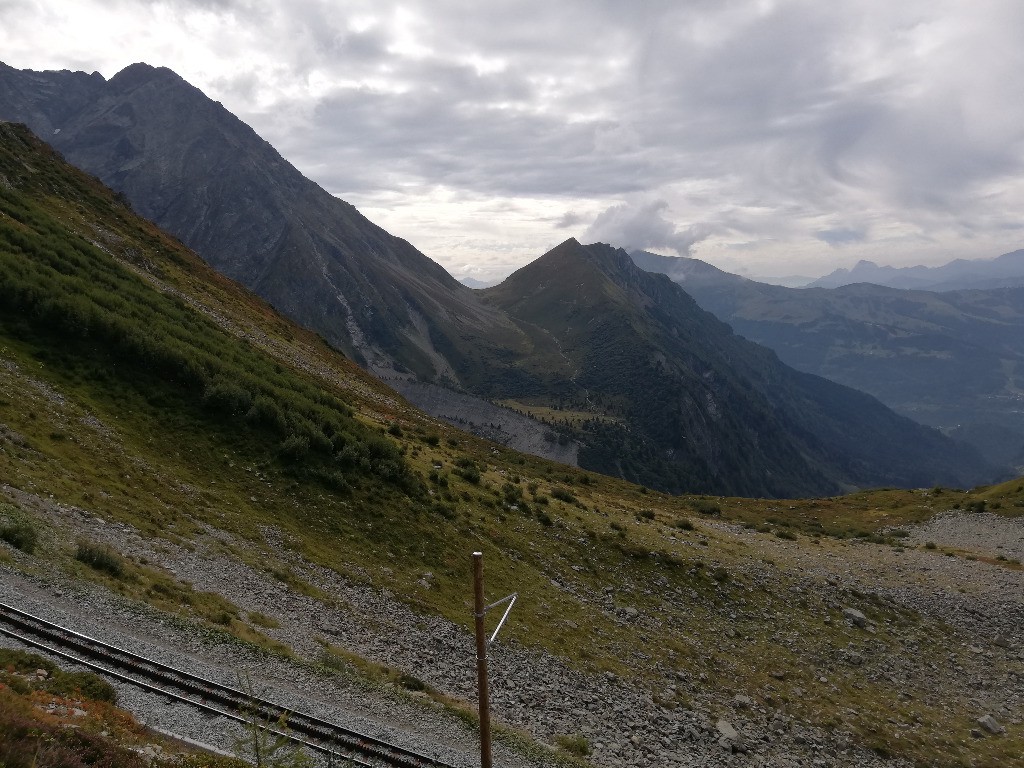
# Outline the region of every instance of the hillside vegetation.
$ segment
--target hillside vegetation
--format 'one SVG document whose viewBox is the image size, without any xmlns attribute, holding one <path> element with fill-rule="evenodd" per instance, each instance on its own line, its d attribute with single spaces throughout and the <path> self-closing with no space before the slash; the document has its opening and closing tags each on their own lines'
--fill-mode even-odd
<svg viewBox="0 0 1024 768">
<path fill-rule="evenodd" d="M 0 123 L 0 539 L 0 561 L 5 569 L 98 585 L 227 639 L 312 664 L 324 662 L 278 640 L 275 627 L 289 618 L 244 611 L 228 585 L 193 586 L 156 561 L 109 547 L 113 529 L 137 532 L 153 549 L 195 549 L 245 564 L 327 611 L 343 613 L 349 608 L 316 577 L 317 572 L 391 596 L 425 621 L 452 621 L 470 659 L 469 553 L 485 552 L 489 595 L 522 594 L 497 652 L 539 654 L 579 673 L 573 696 L 609 678 L 638 695 L 660 722 L 726 717 L 775 735 L 752 749 L 770 761 L 812 732 L 843 743 L 850 761 L 894 755 L 934 765 L 1006 765 L 1024 750 L 1024 735 L 1011 682 L 1022 675 L 1020 657 L 997 647 L 989 658 L 966 651 L 961 629 L 905 599 L 897 579 L 867 590 L 847 572 L 861 562 L 956 563 L 985 577 L 1018 574 L 1020 563 L 979 550 L 908 544 L 899 530 L 955 507 L 1014 517 L 1024 511 L 1022 482 L 972 491 L 887 491 L 792 502 L 665 494 L 498 448 L 420 414 L 320 339 L 286 321 L 131 210 L 95 180 L 71 168 L 22 127 Z M 497 708 L 497 716 L 531 738 L 558 744 L 566 761 L 591 749 L 595 765 L 611 760 L 610 746 L 530 719 L 558 703 L 536 700 Z M 999 737 L 969 737 L 980 712 L 964 681 L 989 680 L 992 700 L 1018 714 Z M 437 700 L 473 719 L 464 687 L 410 662 L 398 671 L 419 679 Z M 334 641 L 327 659 L 373 674 L 394 673 L 394 659 L 364 658 Z M 495 664 L 499 685 L 529 692 L 544 688 L 526 663 L 506 678 Z M 415 625 L 387 637 L 397 648 L 418 638 Z M 73 522 L 105 520 L 84 540 Z M 846 622 L 845 609 L 861 611 L 870 625 Z M 743 714 L 730 702 L 749 696 L 753 708 Z"/>
</svg>

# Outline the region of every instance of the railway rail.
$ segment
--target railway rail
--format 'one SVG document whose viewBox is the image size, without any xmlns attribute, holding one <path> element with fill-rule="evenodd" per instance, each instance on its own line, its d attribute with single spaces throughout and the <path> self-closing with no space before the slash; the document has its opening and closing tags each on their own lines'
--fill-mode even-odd
<svg viewBox="0 0 1024 768">
<path fill-rule="evenodd" d="M 305 713 L 287 708 L 258 696 L 201 677 L 76 632 L 0 602 L 0 633 L 25 644 L 92 669 L 104 675 L 188 704 L 199 709 L 239 722 L 264 724 L 271 733 L 284 736 L 313 752 L 320 753 L 331 763 L 345 761 L 361 767 L 390 766 L 397 768 L 454 768 L 445 762 L 352 730 Z M 279 723 L 286 723 L 286 730 L 275 726 Z"/>
</svg>

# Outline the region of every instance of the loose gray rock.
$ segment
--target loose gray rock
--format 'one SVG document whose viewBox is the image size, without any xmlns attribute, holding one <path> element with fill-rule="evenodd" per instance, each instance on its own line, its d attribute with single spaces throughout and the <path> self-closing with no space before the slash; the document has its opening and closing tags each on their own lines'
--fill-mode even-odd
<svg viewBox="0 0 1024 768">
<path fill-rule="evenodd" d="M 731 741 L 735 741 L 739 738 L 739 734 L 733 725 L 724 719 L 719 719 L 716 724 L 716 728 L 722 737 Z"/>
<path fill-rule="evenodd" d="M 843 611 L 844 618 L 851 623 L 851 624 L 860 628 L 865 628 L 867 625 L 867 617 L 861 611 L 847 606 Z"/>
<path fill-rule="evenodd" d="M 977 723 L 990 734 L 997 735 L 1004 733 L 1006 729 L 990 714 L 982 717 L 978 718 Z"/>
</svg>

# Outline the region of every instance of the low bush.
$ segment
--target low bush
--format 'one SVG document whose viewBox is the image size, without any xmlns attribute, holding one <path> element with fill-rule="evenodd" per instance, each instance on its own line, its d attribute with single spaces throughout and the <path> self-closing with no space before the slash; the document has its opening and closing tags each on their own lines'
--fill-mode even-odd
<svg viewBox="0 0 1024 768">
<path fill-rule="evenodd" d="M 710 516 L 719 516 L 721 513 L 721 509 L 719 505 L 708 500 L 700 499 L 691 501 L 691 507 L 700 514 Z"/>
<path fill-rule="evenodd" d="M 581 734 L 565 735 L 560 734 L 555 736 L 555 741 L 558 747 L 571 754 L 583 758 L 590 754 L 591 748 L 587 738 Z"/>
<path fill-rule="evenodd" d="M 0 527 L 0 538 L 12 546 L 28 554 L 32 554 L 35 550 L 38 540 L 38 533 L 35 527 L 31 523 L 25 522 L 17 522 Z"/>
<path fill-rule="evenodd" d="M 566 503 L 573 504 L 577 503 L 577 498 L 567 489 L 559 487 L 553 487 L 550 492 L 551 497 L 562 501 Z"/>
<path fill-rule="evenodd" d="M 467 466 L 460 466 L 454 470 L 456 474 L 471 484 L 479 484 L 481 478 L 481 474 L 478 468 L 472 462 Z"/>
<path fill-rule="evenodd" d="M 98 571 L 103 572 L 115 578 L 123 578 L 125 570 L 123 559 L 107 546 L 101 545 L 83 540 L 78 542 L 75 558 L 79 561 Z"/>
</svg>

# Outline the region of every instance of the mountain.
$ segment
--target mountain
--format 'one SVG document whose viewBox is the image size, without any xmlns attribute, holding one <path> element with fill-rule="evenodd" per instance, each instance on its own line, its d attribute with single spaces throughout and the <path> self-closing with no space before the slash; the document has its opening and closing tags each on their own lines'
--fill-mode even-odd
<svg viewBox="0 0 1024 768">
<path fill-rule="evenodd" d="M 21 125 L 0 124 L 0 590 L 5 604 L 217 680 L 251 680 L 261 695 L 457 765 L 477 765 L 471 551 L 484 553 L 487 597 L 522 594 L 489 654 L 496 755 L 508 766 L 620 765 L 810 764 L 822 760 L 873 768 L 1016 764 L 1021 751 L 1019 686 L 1005 684 L 1020 666 L 1020 551 L 1008 541 L 1024 501 L 1024 480 L 967 493 L 946 489 L 870 492 L 842 498 L 779 501 L 671 496 L 501 448 L 422 414 L 313 333 L 294 324 L 126 206 L 123 199 L 68 164 Z M 0 670 L 0 750 L 7 765 L 139 765 L 140 730 L 116 711 L 87 702 L 101 688 L 78 672 L 63 677 L 45 660 L 4 652 Z M 135 696 L 119 685 L 123 701 L 145 725 L 230 750 L 238 736 L 217 719 L 194 717 L 162 697 Z M 630 275 L 617 252 L 589 246 L 574 268 L 586 284 L 613 292 L 588 304 L 618 313 L 620 295 L 594 272 Z M 1007 733 L 972 739 L 980 691 Z M 621 291 L 649 295 L 656 283 L 635 276 Z M 660 287 L 682 304 L 681 292 L 662 277 Z M 109 739 L 121 739 L 134 753 L 112 751 Z M 627 315 L 641 325 L 654 306 Z M 203 755 L 184 758 L 184 765 L 210 765 Z"/>
<path fill-rule="evenodd" d="M 840 268 L 823 277 L 808 283 L 805 287 L 817 287 L 832 288 L 858 283 L 868 283 L 896 288 L 936 291 L 950 291 L 970 289 L 985 289 L 1024 286 L 1024 250 L 1018 250 L 990 259 L 969 260 L 958 259 L 937 267 L 916 266 L 900 268 L 878 265 L 869 261 L 860 261 L 850 270 Z"/>
<path fill-rule="evenodd" d="M 983 461 L 932 430 L 893 414 L 874 398 L 787 367 L 770 351 L 737 336 L 669 279 L 640 270 L 625 251 L 604 244 L 582 245 L 572 238 L 481 294 L 516 320 L 532 344 L 485 383 L 489 397 L 508 400 L 525 409 L 549 404 L 554 393 L 559 410 L 549 414 L 554 423 L 564 425 L 581 440 L 580 464 L 675 492 L 685 488 L 771 497 L 793 488 L 805 495 L 828 495 L 840 489 L 880 483 L 903 486 L 935 485 L 983 471 Z"/>
<path fill-rule="evenodd" d="M 638 264 L 671 277 L 683 286 L 701 306 L 732 326 L 740 334 L 775 351 L 784 363 L 872 394 L 893 409 L 920 422 L 943 429 L 976 446 L 993 464 L 1024 467 L 1024 388 L 1019 381 L 1024 369 L 1024 288 L 930 292 L 857 284 L 834 289 L 817 288 L 793 289 L 745 280 L 693 259 L 665 257 L 639 252 L 632 254 Z"/>
<path fill-rule="evenodd" d="M 952 469 L 953 444 L 920 438 L 913 428 L 880 413 L 869 398 L 862 407 L 878 419 L 854 420 L 852 399 L 808 392 L 818 384 L 795 385 L 790 372 L 780 374 L 775 356 L 748 350 L 738 357 L 748 368 L 733 372 L 731 357 L 694 348 L 701 336 L 665 330 L 666 320 L 643 312 L 674 312 L 686 302 L 659 289 L 633 290 L 642 272 L 608 271 L 602 290 L 623 297 L 613 317 L 626 324 L 613 328 L 593 319 L 607 336 L 579 337 L 575 353 L 599 355 L 600 344 L 620 345 L 611 351 L 641 368 L 620 370 L 624 379 L 614 386 L 579 378 L 558 347 L 560 328 L 544 329 L 531 317 L 523 318 L 510 286 L 532 289 L 519 278 L 483 292 L 467 288 L 405 241 L 392 236 L 307 179 L 242 122 L 168 69 L 135 64 L 107 80 L 96 74 L 22 71 L 0 66 L 0 118 L 21 119 L 72 162 L 117 190 L 137 211 L 181 239 L 225 275 L 241 282 L 288 316 L 315 331 L 431 413 L 508 445 L 641 481 L 655 488 L 780 496 L 834 492 L 849 486 L 975 484 L 992 476 L 976 457 L 966 457 Z M 879 444 L 869 436 L 851 441 L 870 424 L 879 428 L 888 446 L 914 445 L 890 461 L 865 456 L 865 446 Z M 797 413 L 806 405 L 828 429 L 771 437 L 773 430 L 802 429 L 807 420 Z M 535 315 L 558 314 L 571 287 L 563 283 L 546 294 L 555 304 Z M 637 321 L 638 348 L 622 349 L 623 331 Z M 593 404 L 586 393 L 607 388 L 608 402 Z M 776 377 L 788 383 L 774 388 L 760 380 Z M 638 386 L 637 371 L 651 375 L 648 385 Z M 651 408 L 653 402 L 670 410 L 664 416 Z M 573 415 L 558 411 L 571 402 Z M 663 299 L 675 309 L 657 308 Z"/>
<path fill-rule="evenodd" d="M 500 317 L 486 311 L 471 290 L 409 244 L 373 224 L 352 207 L 304 177 L 242 121 L 169 70 L 135 63 L 108 80 L 95 73 L 20 71 L 0 64 L 0 119 L 22 121 L 71 161 L 126 196 L 136 210 L 196 250 L 216 269 L 254 291 L 288 315 L 319 333 L 372 370 L 413 374 L 420 379 L 458 381 L 453 368 L 460 339 L 471 335 L 477 344 L 504 343 L 512 328 Z"/>
</svg>

